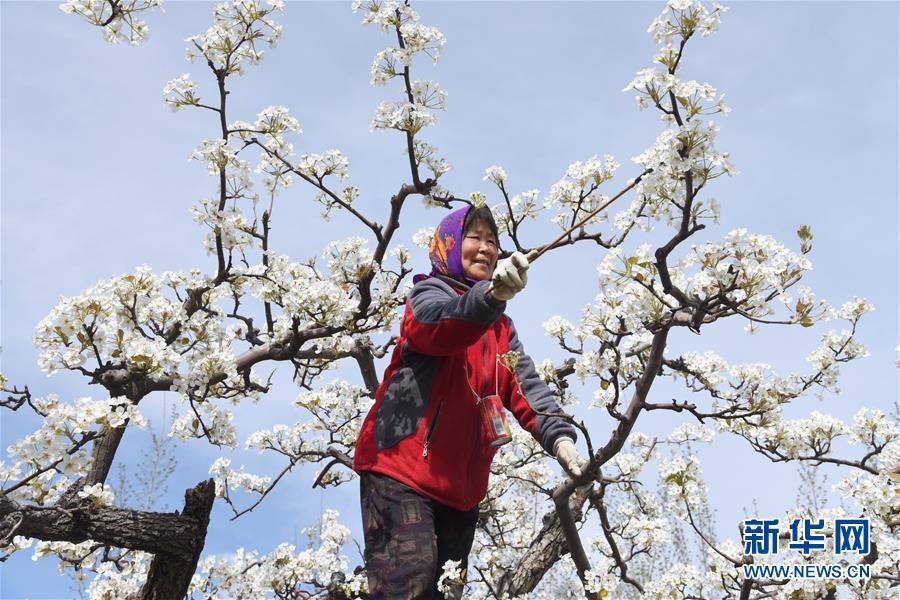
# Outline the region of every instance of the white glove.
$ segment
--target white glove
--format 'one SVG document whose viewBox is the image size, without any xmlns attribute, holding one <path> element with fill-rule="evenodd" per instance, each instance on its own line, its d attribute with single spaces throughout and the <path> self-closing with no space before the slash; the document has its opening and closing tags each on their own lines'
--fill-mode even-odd
<svg viewBox="0 0 900 600">
<path fill-rule="evenodd" d="M 560 436 L 554 443 L 554 453 L 556 458 L 561 466 L 570 477 L 575 478 L 580 477 L 582 473 L 582 466 L 585 462 L 580 456 L 572 439 L 566 436 Z"/>
<path fill-rule="evenodd" d="M 496 300 L 506 301 L 510 300 L 525 287 L 527 280 L 527 270 L 529 266 L 529 262 L 525 255 L 520 252 L 515 252 L 508 258 L 503 260 L 494 271 L 491 282 L 491 294 Z"/>
</svg>

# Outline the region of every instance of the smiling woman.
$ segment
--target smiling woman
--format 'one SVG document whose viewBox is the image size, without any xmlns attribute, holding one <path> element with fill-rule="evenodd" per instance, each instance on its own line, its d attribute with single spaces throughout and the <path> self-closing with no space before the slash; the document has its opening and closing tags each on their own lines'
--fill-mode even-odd
<svg viewBox="0 0 900 600">
<path fill-rule="evenodd" d="M 393 355 L 357 440 L 354 467 L 360 474 L 361 508 L 365 537 L 365 556 L 369 590 L 372 599 L 420 598 L 460 597 L 466 582 L 465 573 L 478 519 L 478 505 L 487 495 L 490 466 L 498 447 L 513 440 L 503 412 L 511 410 L 520 425 L 550 454 L 566 457 L 559 462 L 570 475 L 578 475 L 580 460 L 574 448 L 575 432 L 547 384 L 538 376 L 531 358 L 524 351 L 511 320 L 505 314 L 507 302 L 525 287 L 527 261 L 517 252 L 494 271 L 498 253 L 496 225 L 490 209 L 467 206 L 446 215 L 434 232 L 431 245 L 432 274 L 415 276 Z M 455 579 L 442 585 L 443 569 L 448 560 L 459 569 Z"/>
<path fill-rule="evenodd" d="M 463 238 L 461 248 L 461 257 L 464 273 L 470 278 L 478 281 L 486 279 L 492 275 L 497 262 L 499 238 L 497 227 L 490 210 L 483 206 L 469 210 L 463 228 Z"/>
</svg>

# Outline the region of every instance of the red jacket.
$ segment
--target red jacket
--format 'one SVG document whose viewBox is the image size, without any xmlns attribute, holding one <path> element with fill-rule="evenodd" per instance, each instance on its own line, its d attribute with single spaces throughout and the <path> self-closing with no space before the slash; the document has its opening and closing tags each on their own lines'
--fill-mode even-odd
<svg viewBox="0 0 900 600">
<path fill-rule="evenodd" d="M 556 438 L 563 434 L 576 439 L 575 429 L 560 418 L 539 416 L 534 412 L 559 412 L 551 389 L 538 377 L 532 361 L 525 353 L 510 319 L 503 314 L 506 303 L 485 298 L 489 281 L 480 281 L 471 288 L 452 279 L 434 276 L 415 285 L 409 296 L 396 347 L 376 395 L 376 399 L 361 428 L 355 449 L 354 470 L 383 473 L 452 508 L 469 511 L 486 496 L 490 465 L 496 451 L 486 434 L 475 395 L 499 394 L 505 406 L 550 454 Z M 503 366 L 495 368 L 497 355 L 503 355 L 514 350 L 520 353 L 515 375 Z"/>
</svg>

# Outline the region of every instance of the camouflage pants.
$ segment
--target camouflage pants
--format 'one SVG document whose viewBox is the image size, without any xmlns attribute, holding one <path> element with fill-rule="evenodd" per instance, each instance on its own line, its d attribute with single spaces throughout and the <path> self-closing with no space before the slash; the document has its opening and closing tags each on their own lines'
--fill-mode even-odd
<svg viewBox="0 0 900 600">
<path fill-rule="evenodd" d="M 360 476 L 361 505 L 365 542 L 365 559 L 370 597 L 374 600 L 419 600 L 445 597 L 437 591 L 437 582 L 446 560 L 459 560 L 464 570 L 473 541 L 478 513 L 477 507 L 469 511 L 458 511 L 424 496 L 407 486 L 387 476 L 364 471 Z M 460 598 L 463 586 L 458 584 L 450 598 Z"/>
</svg>

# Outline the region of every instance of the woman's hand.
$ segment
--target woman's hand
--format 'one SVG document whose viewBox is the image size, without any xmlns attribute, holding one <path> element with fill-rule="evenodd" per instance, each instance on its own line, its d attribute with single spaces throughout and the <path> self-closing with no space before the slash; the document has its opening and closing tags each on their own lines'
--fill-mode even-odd
<svg viewBox="0 0 900 600">
<path fill-rule="evenodd" d="M 524 288 L 527 282 L 527 271 L 529 267 L 529 262 L 525 255 L 520 252 L 515 252 L 508 258 L 503 260 L 497 267 L 492 275 L 490 295 L 500 301 L 509 301 Z"/>
<path fill-rule="evenodd" d="M 582 468 L 585 462 L 579 454 L 572 439 L 566 436 L 560 436 L 554 443 L 554 453 L 559 463 L 568 475 L 574 479 L 582 475 Z"/>
</svg>

